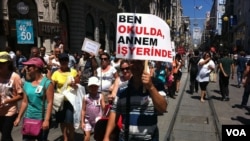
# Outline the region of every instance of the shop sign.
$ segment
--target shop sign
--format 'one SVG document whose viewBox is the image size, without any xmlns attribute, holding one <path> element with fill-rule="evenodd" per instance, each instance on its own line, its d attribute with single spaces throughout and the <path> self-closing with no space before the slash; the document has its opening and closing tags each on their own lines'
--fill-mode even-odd
<svg viewBox="0 0 250 141">
<path fill-rule="evenodd" d="M 60 35 L 62 28 L 63 27 L 59 24 L 51 23 L 44 22 L 40 22 L 39 25 L 39 36 L 48 37 L 52 37 Z"/>
<path fill-rule="evenodd" d="M 32 20 L 16 20 L 16 24 L 17 38 L 17 43 L 20 44 L 34 44 L 34 39 L 33 24 Z"/>
<path fill-rule="evenodd" d="M 16 7 L 18 12 L 23 15 L 24 15 L 28 14 L 29 10 L 29 6 L 27 5 L 23 2 L 19 2 Z"/>
</svg>

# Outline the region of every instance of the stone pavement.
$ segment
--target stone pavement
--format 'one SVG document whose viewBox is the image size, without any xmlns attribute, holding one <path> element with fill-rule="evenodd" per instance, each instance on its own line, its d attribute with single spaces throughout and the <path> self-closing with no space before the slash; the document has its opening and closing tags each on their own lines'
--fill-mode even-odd
<svg viewBox="0 0 250 141">
<path fill-rule="evenodd" d="M 160 134 L 159 141 L 202 141 L 217 141 L 221 140 L 221 125 L 223 124 L 250 125 L 250 119 L 249 115 L 250 111 L 250 108 L 240 108 L 238 104 L 240 104 L 244 88 L 236 88 L 234 84 L 236 84 L 236 80 L 230 80 L 230 84 L 229 88 L 230 94 L 230 101 L 220 101 L 221 96 L 218 92 L 219 88 L 218 81 L 216 83 L 210 82 L 207 88 L 208 97 L 204 104 L 200 102 L 200 93 L 195 93 L 191 95 L 186 91 L 189 90 L 189 78 L 188 74 L 184 68 L 184 70 L 182 77 L 180 90 L 176 99 L 168 98 L 169 106 L 168 104 L 167 113 L 162 114 L 158 118 L 158 123 L 159 129 Z M 52 128 L 50 131 L 49 138 L 47 138 L 51 141 L 61 141 L 62 139 L 61 135 L 60 128 Z M 21 141 L 20 125 L 19 127 L 14 127 L 13 132 L 13 137 L 15 141 Z M 80 129 L 76 131 L 76 141 L 83 141 L 83 134 Z M 94 141 L 93 137 L 90 141 Z"/>
<path fill-rule="evenodd" d="M 210 82 L 207 88 L 207 97 L 205 103 L 200 103 L 200 91 L 192 95 L 188 93 L 189 87 L 189 77 L 185 69 L 182 76 L 181 85 L 181 90 L 176 98 L 178 99 L 169 99 L 168 112 L 162 116 L 159 116 L 158 124 L 160 131 L 160 141 L 174 141 L 172 140 L 181 141 L 218 141 L 222 139 L 221 135 L 221 131 L 222 125 L 226 124 L 231 125 L 250 125 L 250 108 L 240 108 L 241 99 L 243 94 L 244 88 L 235 88 L 237 83 L 236 78 L 234 80 L 230 79 L 229 91 L 230 93 L 230 101 L 221 101 L 221 95 L 219 94 L 219 90 L 218 77 L 216 82 Z"/>
</svg>

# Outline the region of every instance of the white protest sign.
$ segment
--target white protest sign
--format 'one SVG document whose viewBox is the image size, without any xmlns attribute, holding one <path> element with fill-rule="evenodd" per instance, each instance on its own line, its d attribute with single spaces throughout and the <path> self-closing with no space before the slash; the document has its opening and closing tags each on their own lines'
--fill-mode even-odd
<svg viewBox="0 0 250 141">
<path fill-rule="evenodd" d="M 173 41 L 171 42 L 172 52 L 172 56 L 175 56 L 176 55 L 175 46 L 175 42 Z"/>
<path fill-rule="evenodd" d="M 87 38 L 86 39 L 85 37 L 84 42 L 82 46 L 82 51 L 85 51 L 92 54 L 97 55 L 98 55 L 98 51 L 101 45 L 100 43 L 94 41 Z"/>
<path fill-rule="evenodd" d="M 116 48 L 116 57 L 119 58 L 131 59 L 146 60 L 152 60 L 168 62 L 172 62 L 172 51 L 171 44 L 170 31 L 169 27 L 165 21 L 158 17 L 154 15 L 148 14 L 126 13 L 118 13 L 117 18 L 117 25 Z"/>
</svg>

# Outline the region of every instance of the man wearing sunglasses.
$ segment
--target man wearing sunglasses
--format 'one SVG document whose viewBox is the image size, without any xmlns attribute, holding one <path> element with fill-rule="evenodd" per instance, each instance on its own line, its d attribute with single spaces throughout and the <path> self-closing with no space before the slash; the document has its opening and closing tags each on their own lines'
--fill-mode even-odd
<svg viewBox="0 0 250 141">
<path fill-rule="evenodd" d="M 132 60 L 130 66 L 130 70 L 133 75 L 129 81 L 126 87 L 120 88 L 117 93 L 117 95 L 113 103 L 112 108 L 110 112 L 108 124 L 106 130 L 105 136 L 103 141 L 109 141 L 109 138 L 117 122 L 119 116 L 122 115 L 122 122 L 123 126 L 119 138 L 119 140 L 156 141 L 160 140 L 159 139 L 159 134 L 157 124 L 157 119 L 158 113 L 164 113 L 167 107 L 167 103 L 164 97 L 159 93 L 163 93 L 164 87 L 163 85 L 160 85 L 160 83 L 154 84 L 151 76 L 149 72 L 144 71 L 144 61 L 138 60 Z"/>
</svg>

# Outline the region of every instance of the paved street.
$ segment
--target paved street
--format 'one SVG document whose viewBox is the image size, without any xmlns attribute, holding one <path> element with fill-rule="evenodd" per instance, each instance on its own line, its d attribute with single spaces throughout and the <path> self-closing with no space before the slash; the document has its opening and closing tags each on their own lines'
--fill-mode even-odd
<svg viewBox="0 0 250 141">
<path fill-rule="evenodd" d="M 201 103 L 199 99 L 199 93 L 195 93 L 191 95 L 186 91 L 189 90 L 189 78 L 187 74 L 184 70 L 181 82 L 181 88 L 178 94 L 175 99 L 168 98 L 169 103 L 167 111 L 169 111 L 163 115 L 159 116 L 158 124 L 160 131 L 160 141 L 174 140 L 179 141 L 219 141 L 221 138 L 221 124 L 233 124 L 240 125 L 245 124 L 250 125 L 250 115 L 249 117 L 250 109 L 248 108 L 239 108 L 238 104 L 240 104 L 243 92 L 243 88 L 235 88 L 236 79 L 230 81 L 230 101 L 221 101 L 220 98 L 221 97 L 218 91 L 218 82 L 214 83 L 213 82 L 209 83 L 207 91 L 208 93 L 208 97 L 205 103 Z M 59 128 L 53 128 L 50 130 L 49 139 L 51 141 L 62 141 L 61 133 Z M 15 141 L 21 141 L 20 126 L 14 128 L 13 132 L 13 136 Z M 76 133 L 76 141 L 83 141 L 83 136 L 82 131 L 79 129 Z"/>
</svg>

